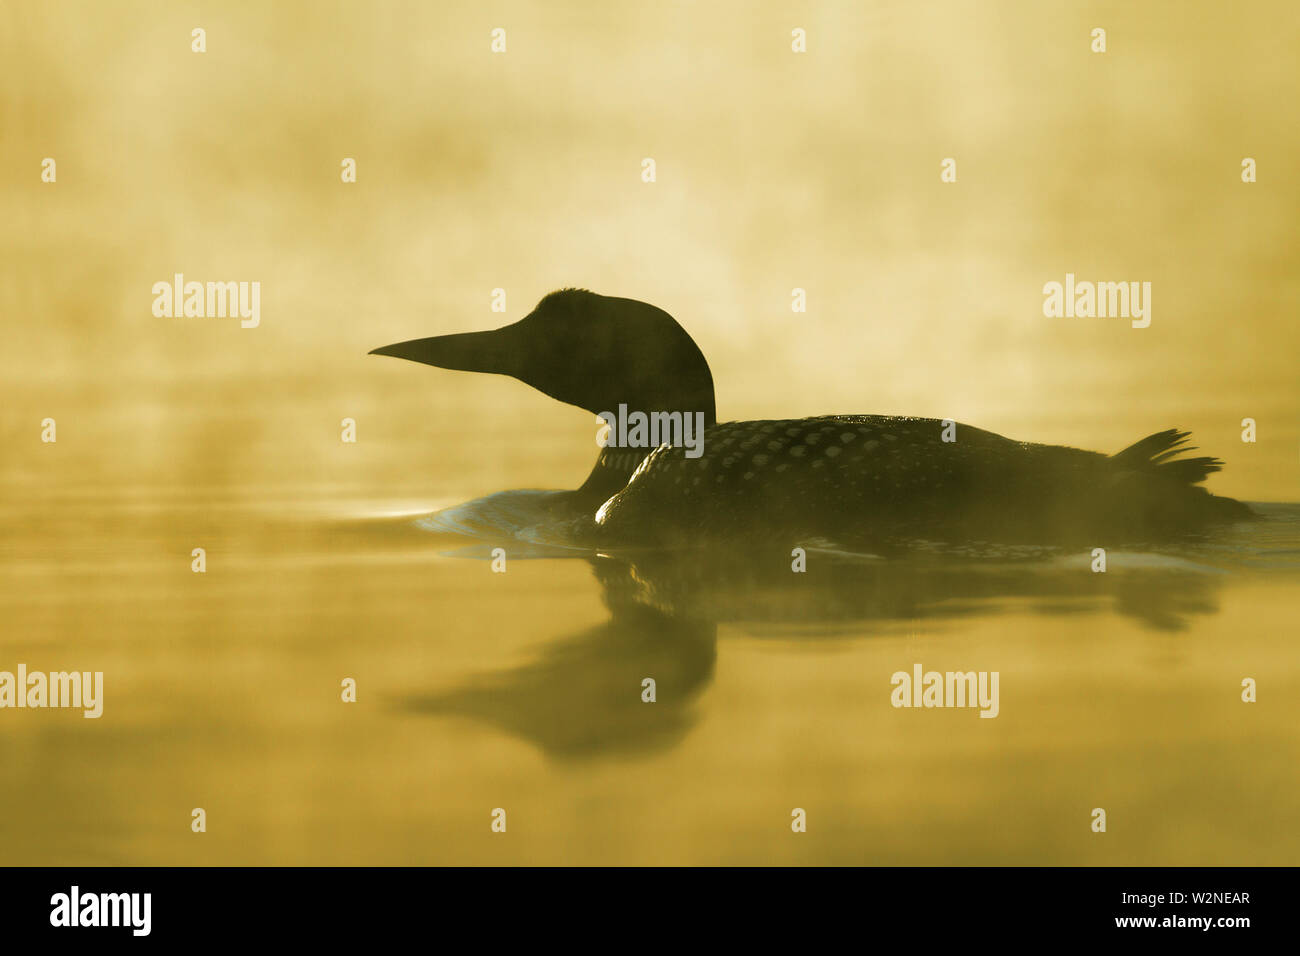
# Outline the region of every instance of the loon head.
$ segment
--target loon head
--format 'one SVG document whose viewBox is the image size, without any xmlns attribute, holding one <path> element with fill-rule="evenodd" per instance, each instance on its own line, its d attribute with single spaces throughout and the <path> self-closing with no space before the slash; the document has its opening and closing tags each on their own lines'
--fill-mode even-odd
<svg viewBox="0 0 1300 956">
<path fill-rule="evenodd" d="M 370 354 L 394 356 L 442 368 L 509 375 L 558 400 L 594 413 L 618 413 L 621 403 L 628 411 L 702 413 L 708 426 L 716 421 L 712 375 L 702 352 L 683 328 L 665 311 L 637 300 L 604 296 L 580 289 L 566 289 L 546 295 L 527 317 L 499 329 L 415 339 L 374 349 Z"/>
</svg>

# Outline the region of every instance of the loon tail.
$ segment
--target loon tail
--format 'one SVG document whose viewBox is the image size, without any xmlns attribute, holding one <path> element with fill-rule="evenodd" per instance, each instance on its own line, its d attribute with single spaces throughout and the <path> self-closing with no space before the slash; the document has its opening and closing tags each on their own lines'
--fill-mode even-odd
<svg viewBox="0 0 1300 956">
<path fill-rule="evenodd" d="M 1203 518 L 1232 521 L 1252 518 L 1256 515 L 1248 506 L 1234 499 L 1214 495 L 1202 488 L 1193 488 L 1214 473 L 1222 470 L 1224 463 L 1221 459 L 1205 456 L 1187 458 L 1179 456 L 1198 449 L 1187 444 L 1191 433 L 1172 428 L 1148 436 L 1110 457 L 1111 462 L 1123 472 L 1149 483 L 1147 487 L 1169 489 L 1182 488 L 1182 494 L 1175 494 L 1174 499 Z M 1162 512 L 1174 502 L 1164 498 L 1160 503 Z"/>
<path fill-rule="evenodd" d="M 1171 428 L 1146 437 L 1112 456 L 1110 460 L 1123 468 L 1155 475 L 1180 484 L 1194 485 L 1204 481 L 1211 474 L 1222 470 L 1224 461 L 1211 457 L 1179 458 L 1181 454 L 1197 450 L 1195 446 L 1187 447 L 1190 432 Z"/>
</svg>

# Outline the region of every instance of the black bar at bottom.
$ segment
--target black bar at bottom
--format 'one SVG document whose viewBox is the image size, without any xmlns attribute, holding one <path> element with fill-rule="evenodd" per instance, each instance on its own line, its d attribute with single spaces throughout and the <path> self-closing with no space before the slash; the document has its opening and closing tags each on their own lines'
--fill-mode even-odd
<svg viewBox="0 0 1300 956">
<path fill-rule="evenodd" d="M 840 929 L 859 939 L 877 939 L 885 927 L 904 928 L 918 945 L 942 940 L 997 941 L 1132 937 L 1140 941 L 1207 939 L 1229 944 L 1261 929 L 1278 933 L 1288 925 L 1295 869 L 908 868 L 780 869 L 537 869 L 40 868 L 0 870 L 0 923 L 7 943 L 22 939 L 79 944 L 289 939 L 296 943 L 413 938 L 453 943 L 442 934 L 455 930 L 463 942 L 498 939 L 506 931 L 521 931 L 540 944 L 550 937 L 575 939 L 610 929 L 619 935 L 592 937 L 610 944 L 689 939 L 697 926 L 733 938 L 807 933 L 810 942 Z M 678 926 L 687 936 L 662 936 Z"/>
</svg>

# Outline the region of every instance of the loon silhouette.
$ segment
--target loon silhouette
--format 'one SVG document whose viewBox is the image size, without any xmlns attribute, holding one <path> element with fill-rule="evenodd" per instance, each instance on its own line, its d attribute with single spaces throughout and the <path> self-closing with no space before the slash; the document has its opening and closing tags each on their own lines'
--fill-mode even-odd
<svg viewBox="0 0 1300 956">
<path fill-rule="evenodd" d="M 1224 464 L 1213 457 L 1186 458 L 1188 431 L 1159 431 L 1110 456 L 1073 448 L 1015 441 L 981 429 L 934 419 L 870 415 L 835 415 L 789 420 L 717 422 L 712 374 L 700 348 L 670 314 L 645 302 L 565 288 L 544 296 L 530 315 L 501 329 L 414 339 L 371 351 L 448 369 L 511 375 L 558 400 L 599 415 L 618 409 L 703 416 L 703 455 L 690 458 L 683 447 L 603 448 L 582 487 L 556 496 L 555 507 L 570 515 L 577 535 L 599 544 L 678 545 L 774 538 L 881 544 L 923 541 L 1043 544 L 1130 542 L 1185 534 L 1254 515 L 1244 504 L 1195 487 Z"/>
</svg>

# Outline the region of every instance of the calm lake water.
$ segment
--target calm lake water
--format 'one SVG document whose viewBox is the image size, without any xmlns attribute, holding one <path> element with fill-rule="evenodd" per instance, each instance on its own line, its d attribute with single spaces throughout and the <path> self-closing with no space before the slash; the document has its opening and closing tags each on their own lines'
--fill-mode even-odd
<svg viewBox="0 0 1300 956">
<path fill-rule="evenodd" d="M 289 491 L 11 487 L 3 507 L 0 669 L 104 671 L 104 717 L 35 709 L 0 712 L 0 864 L 49 864 L 830 863 L 1294 864 L 1300 861 L 1296 803 L 1300 678 L 1293 620 L 1300 566 L 1300 505 L 1260 505 L 1266 520 L 1181 549 L 1111 551 L 1106 574 L 1092 574 L 1086 553 L 889 560 L 811 550 L 806 574 L 791 574 L 788 555 L 590 555 L 509 539 L 501 524 L 518 521 L 527 496 L 430 521 L 405 503 L 320 487 Z M 1000 714 L 988 720 L 969 709 L 894 709 L 889 677 L 920 662 L 926 669 L 1000 672 Z M 190 548 L 203 543 L 208 571 L 192 573 Z M 507 548 L 507 572 L 492 572 L 490 550 Z M 1244 677 L 1258 681 L 1258 703 L 1241 702 Z M 1092 808 L 1107 810 L 1107 833 L 1091 832 Z M 490 832 L 493 808 L 506 809 L 507 833 Z M 207 833 L 190 832 L 194 807 L 207 811 Z M 791 832 L 792 809 L 807 811 L 807 833 Z M 357 703 L 341 702 L 341 681 L 357 681 Z M 657 681 L 657 701 L 641 702 L 642 678 Z"/>
</svg>

